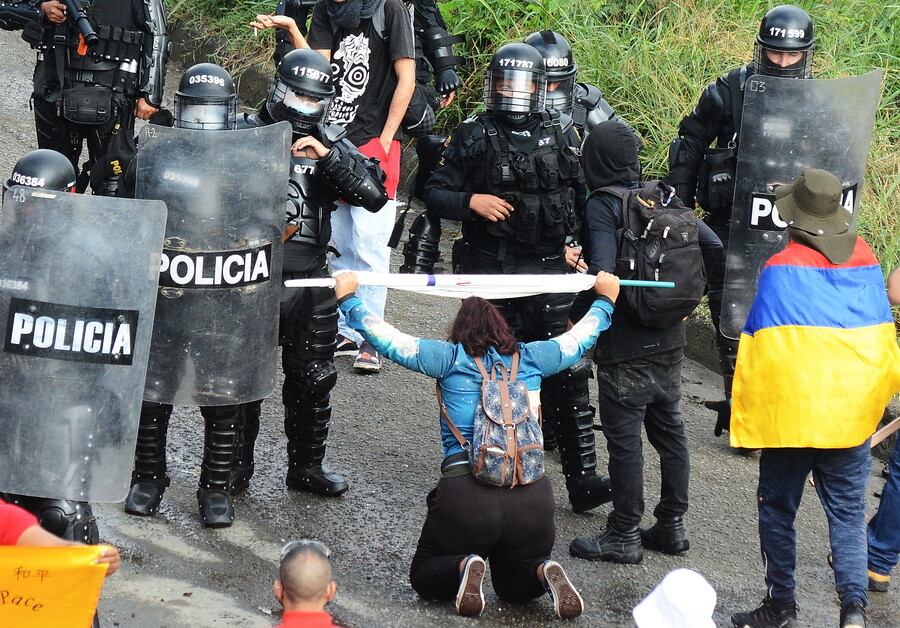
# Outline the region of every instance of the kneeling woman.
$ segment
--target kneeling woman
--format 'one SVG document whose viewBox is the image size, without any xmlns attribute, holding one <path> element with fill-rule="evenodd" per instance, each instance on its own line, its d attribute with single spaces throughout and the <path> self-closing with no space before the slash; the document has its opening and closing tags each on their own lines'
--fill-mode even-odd
<svg viewBox="0 0 900 628">
<path fill-rule="evenodd" d="M 505 602 L 526 602 L 549 592 L 557 615 L 568 620 L 583 612 L 583 601 L 558 562 L 549 559 L 555 540 L 555 504 L 550 482 L 545 476 L 532 483 L 508 488 L 485 485 L 474 479 L 462 447 L 443 418 L 441 422 L 444 458 L 441 480 L 427 498 L 428 512 L 410 570 L 411 586 L 424 599 L 455 600 L 459 615 L 476 616 L 484 609 L 482 583 L 488 559 L 495 593 Z M 518 344 L 505 320 L 489 302 L 476 296 L 464 299 L 450 330 L 449 342 L 419 339 L 402 333 L 368 311 L 354 293 L 358 285 L 356 276 L 350 272 L 337 275 L 335 291 L 348 324 L 359 332 L 381 353 L 404 367 L 438 379 L 447 413 L 464 438 L 471 442 L 476 405 L 480 404 L 482 377 L 474 358 L 481 358 L 489 373 L 498 361 L 510 370 L 515 353 L 519 356 L 518 379 L 524 382 L 536 411 L 542 378 L 551 376 L 574 364 L 594 343 L 600 332 L 608 327 L 619 288 L 618 278 L 605 272 L 598 275 L 594 285 L 597 298 L 584 318 L 563 335 L 546 341 Z"/>
</svg>

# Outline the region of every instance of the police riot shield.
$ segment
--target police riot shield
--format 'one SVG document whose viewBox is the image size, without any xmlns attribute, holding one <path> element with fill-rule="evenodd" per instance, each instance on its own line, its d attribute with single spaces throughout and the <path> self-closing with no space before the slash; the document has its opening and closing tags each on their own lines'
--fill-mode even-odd
<svg viewBox="0 0 900 628">
<path fill-rule="evenodd" d="M 832 172 L 842 181 L 844 189 L 842 203 L 855 224 L 882 77 L 881 69 L 861 76 L 833 79 L 790 79 L 756 75 L 749 77 L 746 83 L 738 155 L 733 209 L 726 260 L 725 284 L 719 331 L 726 337 L 738 340 L 755 294 L 759 275 L 767 260 L 787 244 L 786 223 L 778 216 L 773 190 L 779 184 L 790 183 L 806 168 L 818 168 Z"/>
<path fill-rule="evenodd" d="M 275 380 L 282 246 L 289 173 L 290 124 L 283 122 L 268 127 L 223 131 L 204 131 L 148 126 L 142 130 L 136 167 L 136 197 L 163 200 L 169 209 L 159 277 L 159 292 L 144 400 L 168 404 L 214 406 L 261 400 L 272 392 Z"/>
<path fill-rule="evenodd" d="M 123 501 L 128 491 L 150 344 L 166 209 L 163 203 L 80 195 L 16 186 L 6 192 L 0 217 L 0 326 L 4 332 L 0 363 L 0 491 L 32 496 L 106 502 Z"/>
</svg>

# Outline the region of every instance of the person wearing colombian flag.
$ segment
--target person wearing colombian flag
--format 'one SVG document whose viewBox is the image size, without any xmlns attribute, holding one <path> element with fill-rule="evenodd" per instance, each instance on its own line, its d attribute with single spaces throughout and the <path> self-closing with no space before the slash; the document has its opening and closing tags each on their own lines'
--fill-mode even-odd
<svg viewBox="0 0 900 628">
<path fill-rule="evenodd" d="M 840 205 L 841 183 L 831 172 L 806 168 L 792 185 L 776 187 L 776 207 L 788 226 L 789 245 L 768 261 L 759 278 L 758 290 L 740 339 L 734 384 L 730 433 L 732 447 L 761 448 L 757 496 L 760 540 L 768 594 L 758 609 L 732 615 L 736 627 L 793 626 L 797 616 L 794 575 L 796 556 L 794 521 L 809 472 L 827 516 L 836 587 L 841 606 L 840 627 L 864 627 L 867 602 L 866 523 L 865 490 L 871 467 L 870 438 L 889 400 L 900 388 L 900 352 L 881 267 L 867 244 L 850 227 L 850 214 Z"/>
</svg>

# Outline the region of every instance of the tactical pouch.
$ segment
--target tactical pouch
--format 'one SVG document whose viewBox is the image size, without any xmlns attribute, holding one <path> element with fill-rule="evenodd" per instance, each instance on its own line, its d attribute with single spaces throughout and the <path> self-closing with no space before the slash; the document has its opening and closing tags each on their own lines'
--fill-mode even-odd
<svg viewBox="0 0 900 628">
<path fill-rule="evenodd" d="M 113 112 L 112 91 L 107 88 L 93 86 L 75 87 L 62 91 L 61 113 L 67 120 L 78 124 L 95 125 L 104 124 L 112 118 Z"/>
<path fill-rule="evenodd" d="M 716 212 L 732 207 L 734 192 L 734 181 L 736 169 L 736 153 L 734 149 L 728 148 L 711 148 L 706 150 L 706 157 L 699 170 L 696 196 L 698 204 L 704 209 L 710 212 Z"/>
</svg>

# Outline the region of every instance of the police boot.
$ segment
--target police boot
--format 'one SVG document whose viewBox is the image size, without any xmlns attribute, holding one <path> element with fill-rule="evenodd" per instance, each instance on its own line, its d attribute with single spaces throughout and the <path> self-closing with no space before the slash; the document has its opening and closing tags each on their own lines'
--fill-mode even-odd
<svg viewBox="0 0 900 628">
<path fill-rule="evenodd" d="M 611 482 L 608 476 L 597 474 L 596 467 L 595 435 L 592 427 L 593 417 L 593 408 L 574 416 L 561 417 L 559 444 L 562 467 L 573 512 L 584 513 L 612 500 Z"/>
<path fill-rule="evenodd" d="M 254 459 L 254 449 L 260 426 L 260 409 L 262 401 L 257 401 L 240 405 L 239 424 L 237 443 L 229 481 L 231 495 L 235 495 L 247 489 L 255 470 Z"/>
<path fill-rule="evenodd" d="M 229 481 L 236 447 L 240 405 L 214 407 L 200 407 L 205 423 L 205 433 L 204 454 L 197 496 L 201 521 L 205 527 L 227 527 L 232 524 L 235 516 L 234 509 L 229 493 Z"/>
<path fill-rule="evenodd" d="M 150 516 L 157 512 L 165 489 L 170 481 L 166 474 L 166 440 L 168 424 L 172 410 L 172 405 L 144 402 L 141 408 L 140 422 L 135 454 L 135 464 L 131 481 L 131 488 L 125 502 L 124 509 L 127 513 L 142 516 Z"/>
<path fill-rule="evenodd" d="M 349 485 L 344 478 L 324 465 L 325 447 L 331 415 L 331 407 L 329 397 L 295 406 L 285 406 L 285 432 L 287 437 L 289 466 L 285 484 L 290 488 L 303 490 L 324 496 L 339 496 L 349 489 Z"/>
<path fill-rule="evenodd" d="M 589 403 L 589 380 L 591 373 L 590 357 L 583 357 L 579 362 L 554 377 L 545 380 L 542 390 L 542 406 L 548 416 L 548 423 L 557 425 L 559 447 L 562 467 L 573 512 L 582 513 L 609 502 L 612 498 L 609 476 L 597 475 L 595 440 L 593 425 L 595 410 Z"/>
</svg>

